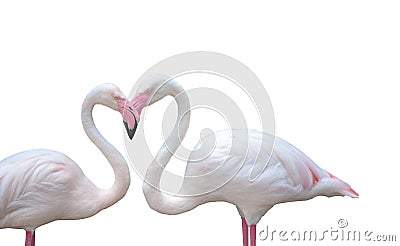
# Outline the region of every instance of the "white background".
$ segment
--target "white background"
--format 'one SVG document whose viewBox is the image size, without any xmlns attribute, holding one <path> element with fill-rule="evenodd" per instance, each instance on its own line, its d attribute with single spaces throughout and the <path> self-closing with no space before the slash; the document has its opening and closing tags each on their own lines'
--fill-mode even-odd
<svg viewBox="0 0 400 246">
<path fill-rule="evenodd" d="M 350 229 L 367 230 L 385 234 L 398 233 L 399 219 L 397 195 L 400 136 L 399 95 L 400 69 L 400 4 L 396 1 L 281 1 L 273 3 L 250 2 L 239 4 L 232 1 L 203 1 L 196 3 L 170 1 L 144 1 L 140 4 L 126 1 L 1 1 L 0 6 L 0 108 L 1 115 L 0 138 L 0 157 L 4 158 L 14 153 L 30 148 L 50 148 L 64 152 L 76 161 L 92 181 L 104 188 L 111 186 L 113 179 L 112 171 L 100 153 L 88 140 L 81 127 L 80 109 L 83 98 L 92 87 L 105 82 L 114 82 L 128 95 L 139 75 L 162 59 L 183 52 L 202 50 L 213 51 L 229 55 L 241 61 L 256 73 L 268 91 L 274 107 L 278 135 L 297 146 L 322 167 L 351 184 L 360 194 L 360 199 L 319 197 L 309 201 L 277 205 L 258 224 L 259 231 L 269 226 L 276 229 L 323 230 L 337 227 L 336 220 L 343 218 L 348 220 Z M 132 183 L 126 197 L 114 206 L 89 219 L 77 221 L 57 221 L 37 229 L 37 245 L 241 245 L 240 219 L 233 205 L 221 203 L 206 204 L 190 212 L 175 216 L 162 215 L 148 208 L 141 189 L 141 180 L 132 169 Z M 122 122 L 118 113 L 95 109 L 95 120 L 102 133 L 124 154 Z M 0 233 L 0 245 L 24 245 L 24 230 L 2 229 Z M 291 242 L 259 241 L 259 245 L 281 244 L 288 246 Z M 338 245 L 339 242 L 324 241 L 325 245 Z"/>
</svg>

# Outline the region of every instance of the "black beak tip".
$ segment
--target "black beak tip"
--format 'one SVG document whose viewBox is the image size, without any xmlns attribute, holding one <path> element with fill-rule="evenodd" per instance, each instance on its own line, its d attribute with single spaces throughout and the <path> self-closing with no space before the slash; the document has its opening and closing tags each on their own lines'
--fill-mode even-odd
<svg viewBox="0 0 400 246">
<path fill-rule="evenodd" d="M 128 132 L 128 137 L 129 135 L 130 140 L 132 140 L 135 133 L 131 128 Z"/>
<path fill-rule="evenodd" d="M 123 122 L 125 126 L 126 130 L 128 134 L 128 136 L 130 139 L 131 140 L 132 140 L 135 134 L 137 126 L 137 122 L 135 122 L 135 127 L 133 129 L 129 128 L 127 123 L 125 122 Z"/>
</svg>

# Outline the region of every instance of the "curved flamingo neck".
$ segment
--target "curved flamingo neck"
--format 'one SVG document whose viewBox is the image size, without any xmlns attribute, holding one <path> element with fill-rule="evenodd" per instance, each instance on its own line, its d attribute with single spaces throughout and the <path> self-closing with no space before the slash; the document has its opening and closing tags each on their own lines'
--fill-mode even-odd
<svg viewBox="0 0 400 246">
<path fill-rule="evenodd" d="M 159 184 L 161 177 L 162 173 L 177 149 L 181 144 L 180 140 L 183 140 L 185 136 L 189 126 L 190 120 L 190 104 L 186 92 L 182 89 L 183 90 L 176 94 L 175 93 L 171 94 L 175 99 L 178 106 L 178 115 L 173 129 L 159 150 L 155 158 L 150 165 L 146 174 L 146 181 L 155 186 L 159 188 Z M 179 86 L 175 82 L 174 84 L 165 86 Z"/>
<path fill-rule="evenodd" d="M 130 174 L 128 166 L 124 158 L 119 151 L 102 136 L 95 125 L 92 114 L 93 109 L 96 104 L 104 104 L 97 98 L 100 98 L 98 94 L 100 92 L 94 90 L 90 92 L 83 102 L 81 116 L 83 127 L 87 136 L 96 146 L 102 153 L 113 168 L 115 179 L 113 185 L 110 189 L 106 190 L 99 189 L 98 195 L 99 201 L 99 210 L 104 209 L 112 205 L 121 199 L 126 193 L 130 184 Z"/>
<path fill-rule="evenodd" d="M 178 83 L 172 80 L 165 82 L 159 80 L 149 84 L 140 87 L 136 97 L 137 102 L 142 101 L 146 101 L 148 106 L 169 95 L 174 97 L 178 107 L 178 116 L 173 129 L 159 150 L 156 156 L 148 168 L 145 177 L 145 181 L 143 187 L 144 194 L 148 203 L 151 208 L 161 213 L 168 214 L 176 214 L 188 211 L 200 204 L 198 200 L 199 198 L 175 196 L 161 191 L 160 186 L 160 182 L 163 171 L 184 138 L 188 129 L 190 121 L 190 103 L 186 92 Z M 147 97 L 144 99 L 143 94 Z"/>
</svg>

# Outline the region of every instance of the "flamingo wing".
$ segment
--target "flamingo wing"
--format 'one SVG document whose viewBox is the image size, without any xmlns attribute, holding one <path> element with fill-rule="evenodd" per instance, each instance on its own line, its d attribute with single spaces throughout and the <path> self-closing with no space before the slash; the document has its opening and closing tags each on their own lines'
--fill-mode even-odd
<svg viewBox="0 0 400 246">
<path fill-rule="evenodd" d="M 65 201 L 74 185 L 73 176 L 79 174 L 80 169 L 73 163 L 73 161 L 61 153 L 48 150 L 32 150 L 16 154 L 0 162 L 0 227 L 24 228 L 28 225 L 33 227 L 42 224 L 58 219 L 61 215 Z"/>
<path fill-rule="evenodd" d="M 287 172 L 288 175 L 295 185 L 302 185 L 306 189 L 310 189 L 323 178 L 329 178 L 329 173 L 315 164 L 312 160 L 298 149 L 284 140 L 278 138 L 275 144 L 274 152 L 280 162 Z"/>
</svg>

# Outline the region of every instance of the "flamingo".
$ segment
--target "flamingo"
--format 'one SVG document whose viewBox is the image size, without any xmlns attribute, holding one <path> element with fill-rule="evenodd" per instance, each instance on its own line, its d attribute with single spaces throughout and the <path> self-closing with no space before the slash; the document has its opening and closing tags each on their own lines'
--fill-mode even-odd
<svg viewBox="0 0 400 246">
<path fill-rule="evenodd" d="M 103 154 L 112 167 L 115 175 L 115 181 L 110 189 L 101 189 L 94 185 L 84 174 L 77 164 L 65 154 L 53 150 L 41 149 L 29 150 L 15 154 L 5 159 L 0 162 L 0 228 L 6 228 L 25 229 L 26 233 L 25 246 L 35 246 L 35 229 L 40 226 L 56 220 L 71 220 L 87 218 L 96 214 L 100 211 L 111 206 L 124 197 L 130 184 L 130 175 L 128 166 L 124 158 L 116 148 L 108 142 L 98 131 L 93 121 L 92 110 L 96 104 L 101 104 L 121 113 L 125 125 L 134 124 L 134 116 L 126 105 L 127 100 L 120 90 L 113 84 L 104 84 L 94 88 L 87 96 L 83 103 L 81 117 L 84 130 L 89 138 Z"/>
<path fill-rule="evenodd" d="M 158 78 L 140 83 L 130 104 L 139 122 L 142 109 L 169 95 L 175 98 L 178 108 L 178 118 L 172 131 L 165 141 L 147 170 L 143 187 L 143 191 L 148 204 L 152 209 L 164 214 L 172 215 L 187 212 L 204 203 L 218 201 L 224 201 L 235 205 L 241 217 L 243 240 L 243 245 L 248 246 L 250 229 L 250 246 L 256 246 L 256 225 L 265 213 L 276 204 L 294 201 L 307 200 L 317 196 L 347 196 L 355 198 L 359 195 L 346 183 L 318 166 L 309 158 L 299 150 L 284 140 L 256 130 L 241 129 L 216 131 L 215 136 L 210 134 L 202 139 L 194 149 L 186 166 L 185 177 L 180 191 L 177 196 L 160 190 L 160 180 L 164 169 L 179 146 L 187 131 L 190 119 L 189 99 L 184 89 L 176 81 Z M 254 181 L 248 178 L 257 164 L 269 163 L 264 169 L 260 169 L 260 174 Z M 203 192 L 217 185 L 220 180 L 229 180 L 224 185 L 208 192 Z M 200 149 L 210 149 L 207 143 L 214 143 L 213 138 L 215 138 L 215 145 L 210 154 Z M 199 177 L 194 182 L 190 177 Z M 233 176 L 231 170 L 237 170 Z M 131 140 L 134 135 L 129 135 Z M 273 148 L 273 153 L 269 152 Z"/>
</svg>

